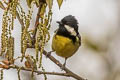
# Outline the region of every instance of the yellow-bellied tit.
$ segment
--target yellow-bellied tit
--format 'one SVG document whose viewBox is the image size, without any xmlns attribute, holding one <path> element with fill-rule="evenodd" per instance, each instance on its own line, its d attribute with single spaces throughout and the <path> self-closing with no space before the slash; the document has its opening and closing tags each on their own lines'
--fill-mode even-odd
<svg viewBox="0 0 120 80">
<path fill-rule="evenodd" d="M 71 15 L 69 15 L 65 17 L 60 21 L 57 21 L 58 25 L 59 23 L 59 28 L 55 31 L 55 35 L 53 37 L 52 43 L 52 47 L 53 51 L 55 51 L 57 55 L 62 57 L 66 59 L 65 60 L 64 66 L 65 66 L 67 58 L 71 57 L 74 53 L 75 54 L 81 44 L 81 37 L 78 31 L 78 23 L 75 17 Z"/>
</svg>

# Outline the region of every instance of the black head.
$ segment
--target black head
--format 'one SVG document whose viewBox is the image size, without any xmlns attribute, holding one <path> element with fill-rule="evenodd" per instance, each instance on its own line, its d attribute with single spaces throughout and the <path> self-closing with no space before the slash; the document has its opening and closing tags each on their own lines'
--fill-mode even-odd
<svg viewBox="0 0 120 80">
<path fill-rule="evenodd" d="M 68 25 L 69 26 L 74 28 L 78 35 L 78 23 L 75 17 L 71 15 L 67 15 L 69 16 L 65 16 L 61 21 L 57 21 L 57 22 L 59 25 L 60 26 Z"/>
<path fill-rule="evenodd" d="M 78 24 L 78 23 L 74 16 L 70 15 L 69 15 L 65 17 L 61 20 L 62 23 L 73 27 L 73 26 Z"/>
<path fill-rule="evenodd" d="M 75 35 L 71 35 L 70 31 L 66 29 L 65 25 L 66 27 L 66 25 L 74 29 L 74 30 L 77 36 L 78 34 L 79 36 L 78 29 L 78 23 L 74 16 L 70 15 L 69 15 L 65 17 L 60 21 L 57 21 L 58 25 L 59 23 L 59 28 L 57 32 L 58 35 L 60 35 L 71 38 L 73 41 L 74 43 L 76 40 L 76 36 Z"/>
</svg>

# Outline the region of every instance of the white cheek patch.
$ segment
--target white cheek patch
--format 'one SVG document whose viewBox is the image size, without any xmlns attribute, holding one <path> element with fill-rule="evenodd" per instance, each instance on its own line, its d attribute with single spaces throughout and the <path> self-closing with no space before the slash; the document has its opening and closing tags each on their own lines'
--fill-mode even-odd
<svg viewBox="0 0 120 80">
<path fill-rule="evenodd" d="M 71 35 L 76 36 L 77 34 L 75 30 L 73 30 L 75 29 L 67 25 L 65 25 L 65 29 L 66 27 L 67 31 L 71 33 Z"/>
</svg>

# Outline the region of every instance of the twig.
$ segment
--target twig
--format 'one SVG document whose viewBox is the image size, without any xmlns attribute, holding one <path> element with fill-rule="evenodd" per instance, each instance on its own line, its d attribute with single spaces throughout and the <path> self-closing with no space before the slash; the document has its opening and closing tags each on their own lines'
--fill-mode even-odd
<svg viewBox="0 0 120 80">
<path fill-rule="evenodd" d="M 37 27 L 39 23 L 40 13 L 42 5 L 42 3 L 40 3 L 37 14 L 35 23 L 34 27 L 34 29 L 35 27 L 33 36 L 32 40 L 33 38 L 33 43 L 35 43 L 35 38 L 37 31 Z"/>
<path fill-rule="evenodd" d="M 67 68 L 62 65 L 59 61 L 52 56 L 51 55 L 47 56 L 48 53 L 44 50 L 43 54 L 46 56 L 58 66 L 61 68 L 64 67 L 63 69 L 65 72 L 70 74 L 70 76 L 78 80 L 87 80 L 85 79 L 84 79 L 71 71 Z"/>
<path fill-rule="evenodd" d="M 68 73 L 64 73 L 52 72 L 44 72 L 36 70 L 33 71 L 33 70 L 28 68 L 22 67 L 16 66 L 18 65 L 12 65 L 14 66 L 9 66 L 9 70 L 10 68 L 15 69 L 21 68 L 19 69 L 27 71 L 32 71 L 36 73 L 39 75 L 42 74 L 54 75 L 63 76 L 70 77 L 70 74 Z"/>
</svg>

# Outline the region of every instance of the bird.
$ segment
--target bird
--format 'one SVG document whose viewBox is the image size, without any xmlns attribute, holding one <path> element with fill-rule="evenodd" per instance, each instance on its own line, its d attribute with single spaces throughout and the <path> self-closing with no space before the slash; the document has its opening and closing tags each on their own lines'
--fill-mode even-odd
<svg viewBox="0 0 120 80">
<path fill-rule="evenodd" d="M 65 67 L 67 59 L 72 56 L 74 55 L 81 45 L 81 37 L 78 31 L 78 22 L 76 18 L 74 17 L 76 16 L 68 15 L 66 16 L 62 19 L 60 20 L 62 21 L 57 21 L 57 22 L 59 26 L 55 32 L 55 33 L 52 39 L 52 50 L 56 52 L 55 53 L 59 56 L 63 57 L 65 60 L 64 64 L 62 65 Z"/>
</svg>

